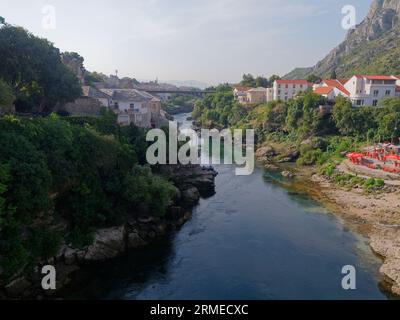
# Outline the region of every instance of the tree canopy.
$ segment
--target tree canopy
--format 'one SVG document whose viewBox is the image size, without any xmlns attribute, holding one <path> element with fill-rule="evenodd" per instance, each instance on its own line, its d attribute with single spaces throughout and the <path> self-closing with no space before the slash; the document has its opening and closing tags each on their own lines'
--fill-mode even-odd
<svg viewBox="0 0 400 320">
<path fill-rule="evenodd" d="M 12 91 L 11 87 L 4 81 L 0 78 L 0 115 L 4 113 L 8 113 L 12 111 L 12 108 L 15 98 Z"/>
<path fill-rule="evenodd" d="M 51 43 L 45 39 L 37 37 L 20 27 L 4 24 L 0 29 L 0 74 L 3 79 L 11 88 L 16 98 L 15 103 L 17 111 L 28 112 L 49 112 L 59 103 L 61 104 L 75 100 L 81 93 L 80 85 L 78 80 L 71 70 L 62 63 L 60 51 Z"/>
</svg>

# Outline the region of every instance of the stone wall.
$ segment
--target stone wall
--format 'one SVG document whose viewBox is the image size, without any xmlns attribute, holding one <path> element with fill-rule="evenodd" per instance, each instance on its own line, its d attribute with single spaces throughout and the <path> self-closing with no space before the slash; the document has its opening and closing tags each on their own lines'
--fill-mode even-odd
<svg viewBox="0 0 400 320">
<path fill-rule="evenodd" d="M 72 103 L 68 103 L 62 107 L 61 107 L 59 111 L 63 111 L 67 112 L 71 115 L 80 116 L 96 116 L 100 114 L 100 111 L 102 107 L 102 104 L 98 100 L 88 97 L 81 97 L 74 102 Z"/>
</svg>

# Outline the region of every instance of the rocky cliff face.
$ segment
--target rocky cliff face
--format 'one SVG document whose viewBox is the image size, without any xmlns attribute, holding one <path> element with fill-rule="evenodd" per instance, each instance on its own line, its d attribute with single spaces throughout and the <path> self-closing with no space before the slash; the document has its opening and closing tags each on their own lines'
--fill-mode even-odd
<svg viewBox="0 0 400 320">
<path fill-rule="evenodd" d="M 344 42 L 335 48 L 322 60 L 313 67 L 309 68 L 298 68 L 284 77 L 289 78 L 304 78 L 311 74 L 328 78 L 334 69 L 339 77 L 345 77 L 355 73 L 397 73 L 400 69 L 400 60 L 399 56 L 400 48 L 400 0 L 373 0 L 367 17 L 354 29 L 349 32 Z"/>
</svg>

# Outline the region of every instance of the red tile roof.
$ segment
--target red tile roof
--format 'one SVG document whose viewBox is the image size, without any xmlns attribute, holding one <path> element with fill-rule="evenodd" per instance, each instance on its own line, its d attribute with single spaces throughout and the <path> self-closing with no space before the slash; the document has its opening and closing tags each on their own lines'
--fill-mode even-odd
<svg viewBox="0 0 400 320">
<path fill-rule="evenodd" d="M 238 85 L 234 85 L 233 88 L 239 91 L 247 91 L 251 89 L 252 88 L 244 86 Z"/>
<path fill-rule="evenodd" d="M 349 80 L 350 79 L 337 79 L 342 85 L 346 84 Z"/>
<path fill-rule="evenodd" d="M 295 84 L 298 85 L 303 85 L 312 86 L 314 85 L 306 80 L 277 80 L 277 84 L 286 85 L 286 84 L 291 85 Z"/>
<path fill-rule="evenodd" d="M 336 88 L 346 95 L 349 96 L 350 94 L 350 92 L 344 87 L 340 81 L 341 80 L 336 80 L 329 79 L 322 81 L 328 86 L 334 87 Z"/>
<path fill-rule="evenodd" d="M 354 75 L 358 78 L 365 78 L 371 80 L 394 80 L 391 76 L 377 75 Z"/>
<path fill-rule="evenodd" d="M 335 87 L 328 86 L 326 87 L 319 87 L 314 90 L 313 93 L 322 95 L 329 94 L 334 88 Z"/>
</svg>

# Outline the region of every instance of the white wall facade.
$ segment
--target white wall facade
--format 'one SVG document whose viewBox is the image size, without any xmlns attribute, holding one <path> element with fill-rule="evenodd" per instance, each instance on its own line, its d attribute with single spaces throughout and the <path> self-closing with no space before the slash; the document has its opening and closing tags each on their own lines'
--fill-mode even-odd
<svg viewBox="0 0 400 320">
<path fill-rule="evenodd" d="M 307 91 L 311 86 L 305 82 L 304 83 L 300 83 L 297 81 L 292 81 L 288 80 L 283 82 L 279 81 L 275 81 L 274 83 L 273 90 L 273 99 L 276 100 L 288 101 L 288 100 L 292 99 L 300 93 L 303 92 Z"/>
<path fill-rule="evenodd" d="M 372 80 L 367 78 L 363 76 L 353 76 L 344 86 L 350 93 L 350 99 L 354 106 L 358 107 L 365 106 L 377 106 L 382 99 L 396 96 L 396 84 L 395 80 Z"/>
</svg>

